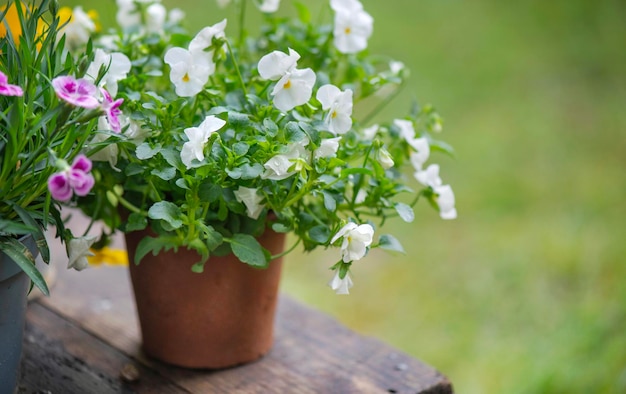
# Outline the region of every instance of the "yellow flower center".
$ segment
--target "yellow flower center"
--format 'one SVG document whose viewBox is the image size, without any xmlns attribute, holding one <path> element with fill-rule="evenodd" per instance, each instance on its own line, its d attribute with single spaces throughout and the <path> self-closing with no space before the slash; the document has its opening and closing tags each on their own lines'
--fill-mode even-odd
<svg viewBox="0 0 626 394">
<path fill-rule="evenodd" d="M 291 81 L 289 80 L 284 84 L 283 88 L 285 89 L 289 89 L 291 86 Z"/>
<path fill-rule="evenodd" d="M 346 27 L 344 30 L 345 34 L 349 34 L 351 33 L 351 29 L 350 27 Z"/>
<path fill-rule="evenodd" d="M 337 113 L 336 111 L 332 111 L 331 115 L 331 119 L 332 117 L 333 119 L 337 117 Z"/>
<path fill-rule="evenodd" d="M 189 77 L 188 73 L 185 73 L 185 74 L 182 79 L 183 82 L 188 82 L 190 81 L 190 77 Z"/>
</svg>

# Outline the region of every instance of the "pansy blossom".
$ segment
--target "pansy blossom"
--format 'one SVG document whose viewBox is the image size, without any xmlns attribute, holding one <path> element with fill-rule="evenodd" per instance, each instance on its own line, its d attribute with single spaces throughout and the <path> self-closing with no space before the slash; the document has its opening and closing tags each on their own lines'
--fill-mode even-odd
<svg viewBox="0 0 626 394">
<path fill-rule="evenodd" d="M 348 272 L 346 272 L 344 278 L 341 279 L 339 270 L 336 270 L 335 274 L 333 278 L 328 285 L 339 295 L 345 295 L 349 294 L 349 289 L 353 286 L 353 282 Z"/>
<path fill-rule="evenodd" d="M 200 162 L 204 160 L 204 147 L 213 133 L 223 127 L 227 122 L 212 115 L 206 117 L 204 121 L 197 127 L 186 128 L 184 132 L 188 139 L 188 141 L 184 143 L 181 152 L 181 159 L 183 163 L 189 169 L 193 167 L 192 161 L 195 159 Z"/>
<path fill-rule="evenodd" d="M 335 12 L 334 27 L 333 33 L 335 46 L 341 53 L 348 54 L 357 53 L 367 48 L 367 42 L 373 31 L 373 19 L 371 15 L 364 10 L 360 2 L 356 0 L 335 0 L 330 3 Z"/>
<path fill-rule="evenodd" d="M 320 87 L 316 95 L 317 100 L 322 104 L 322 109 L 329 112 L 324 120 L 329 131 L 336 134 L 344 134 L 352 128 L 352 118 L 353 102 L 352 98 L 353 94 L 352 90 L 348 89 L 341 91 L 338 87 L 328 84 Z"/>
<path fill-rule="evenodd" d="M 286 112 L 297 106 L 302 105 L 309 101 L 316 80 L 316 76 L 312 69 L 308 68 L 300 70 L 296 68 L 296 63 L 300 56 L 297 52 L 290 48 L 289 55 L 280 51 L 274 51 L 262 57 L 258 64 L 259 75 L 266 80 L 278 80 L 271 93 L 274 105 L 281 111 Z"/>
<path fill-rule="evenodd" d="M 343 238 L 341 249 L 343 262 L 347 263 L 352 261 L 359 260 L 364 257 L 367 252 L 367 248 L 371 245 L 373 239 L 374 229 L 370 224 L 364 224 L 358 225 L 352 222 L 349 222 L 339 230 L 331 240 L 331 245 L 340 238 Z"/>
</svg>

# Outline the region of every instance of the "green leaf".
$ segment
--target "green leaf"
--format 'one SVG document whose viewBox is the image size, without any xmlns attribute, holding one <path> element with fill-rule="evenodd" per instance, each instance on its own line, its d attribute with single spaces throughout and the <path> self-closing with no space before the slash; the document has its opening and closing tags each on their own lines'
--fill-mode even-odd
<svg viewBox="0 0 626 394">
<path fill-rule="evenodd" d="M 176 205 L 170 202 L 166 201 L 161 201 L 152 205 L 149 210 L 148 214 L 151 219 L 162 220 L 166 222 L 174 229 L 180 228 L 183 223 L 181 219 L 182 213 L 181 209 Z"/>
<path fill-rule="evenodd" d="M 151 174 L 156 176 L 166 181 L 173 179 L 176 175 L 176 169 L 172 167 L 168 167 L 160 170 L 154 169 L 151 172 Z"/>
<path fill-rule="evenodd" d="M 210 226 L 202 226 L 203 231 L 206 237 L 205 242 L 209 250 L 212 251 L 216 249 L 220 245 L 223 243 L 223 238 L 222 234 L 217 231 L 214 227 Z"/>
<path fill-rule="evenodd" d="M 324 205 L 327 210 L 331 212 L 335 212 L 336 208 L 336 201 L 331 194 L 325 191 L 322 192 L 324 201 Z"/>
<path fill-rule="evenodd" d="M 45 296 L 49 295 L 49 290 L 45 281 L 41 274 L 37 269 L 35 263 L 35 258 L 32 254 L 29 249 L 16 239 L 11 237 L 2 237 L 0 240 L 0 249 L 19 266 L 22 270 L 42 292 Z"/>
<path fill-rule="evenodd" d="M 278 132 L 278 127 L 275 122 L 268 118 L 267 118 L 263 120 L 263 125 L 265 129 L 266 134 L 272 137 L 276 136 Z"/>
<path fill-rule="evenodd" d="M 294 2 L 294 6 L 296 7 L 298 15 L 298 17 L 304 24 L 308 24 L 311 20 L 311 15 L 309 10 L 307 6 L 299 2 Z"/>
<path fill-rule="evenodd" d="M 128 218 L 126 225 L 125 232 L 128 232 L 142 230 L 147 227 L 147 218 L 139 213 L 131 213 Z"/>
<path fill-rule="evenodd" d="M 285 127 L 286 134 L 286 138 L 288 142 L 297 142 L 301 141 L 307 137 L 306 133 L 301 129 L 297 122 L 291 121 Z"/>
<path fill-rule="evenodd" d="M 147 142 L 143 143 L 137 147 L 135 152 L 138 159 L 143 160 L 151 158 L 161 151 L 161 144 L 156 144 L 156 146 L 155 147 L 151 147 Z"/>
<path fill-rule="evenodd" d="M 244 156 L 248 151 L 250 147 L 248 143 L 242 142 L 238 142 L 233 145 L 233 149 L 234 151 L 237 156 Z"/>
<path fill-rule="evenodd" d="M 229 112 L 228 113 L 228 124 L 234 128 L 236 129 L 240 129 L 245 127 L 249 125 L 250 123 L 249 115 L 237 112 L 231 111 Z"/>
<path fill-rule="evenodd" d="M 205 262 L 203 261 L 199 261 L 201 262 L 194 263 L 191 268 L 191 271 L 195 273 L 203 273 L 204 271 Z"/>
<path fill-rule="evenodd" d="M 154 255 L 158 254 L 164 246 L 164 244 L 160 238 L 156 238 L 147 236 L 141 240 L 137 246 L 136 252 L 134 257 L 135 261 L 134 262 L 137 266 L 143 258 L 150 252 Z"/>
<path fill-rule="evenodd" d="M 272 224 L 272 230 L 278 233 L 287 233 L 291 231 L 291 227 L 287 225 L 282 223 L 277 222 Z"/>
<path fill-rule="evenodd" d="M 180 152 L 172 148 L 165 148 L 167 149 L 163 149 L 159 152 L 169 165 L 175 168 L 183 168 L 183 164 L 181 159 L 180 156 Z"/>
<path fill-rule="evenodd" d="M 144 169 L 145 168 L 141 165 L 136 163 L 130 163 L 125 169 L 124 171 L 125 175 L 129 176 L 129 177 L 143 173 Z"/>
<path fill-rule="evenodd" d="M 262 165 L 258 163 L 254 163 L 254 165 L 249 165 L 251 164 L 247 163 L 243 165 L 232 170 L 226 169 L 227 174 L 234 179 L 254 179 L 258 177 L 263 173 L 264 169 Z"/>
<path fill-rule="evenodd" d="M 261 246 L 255 238 L 250 235 L 238 233 L 234 235 L 230 240 L 230 244 L 233 252 L 238 259 L 243 262 L 252 266 L 259 267 L 266 267 L 268 262 Z"/>
<path fill-rule="evenodd" d="M 211 203 L 217 201 L 221 197 L 222 193 L 221 188 L 217 185 L 209 183 L 204 183 L 200 185 L 198 192 L 198 196 L 202 202 L 209 202 Z"/>
<path fill-rule="evenodd" d="M 399 215 L 404 221 L 409 223 L 413 221 L 414 219 L 414 214 L 413 210 L 409 205 L 402 203 L 396 203 L 395 205 L 395 209 Z"/>
<path fill-rule="evenodd" d="M 401 244 L 396 238 L 391 235 L 387 234 L 385 234 L 380 236 L 379 241 L 379 246 L 384 249 L 392 251 L 394 251 L 402 253 L 406 253 Z"/>
<path fill-rule="evenodd" d="M 328 241 L 330 237 L 330 231 L 328 227 L 329 226 L 325 226 L 319 225 L 314 227 L 309 230 L 309 237 L 314 241 L 320 244 L 326 244 Z"/>
<path fill-rule="evenodd" d="M 36 243 L 38 249 L 44 262 L 47 264 L 50 260 L 50 254 L 47 242 L 44 234 L 41 228 L 31 214 L 17 204 L 11 203 L 10 204 L 24 223 L 26 225 L 34 229 L 29 233 L 31 233 Z"/>
<path fill-rule="evenodd" d="M 180 178 L 176 180 L 175 183 L 178 187 L 182 189 L 189 190 L 187 183 L 184 178 Z"/>
</svg>

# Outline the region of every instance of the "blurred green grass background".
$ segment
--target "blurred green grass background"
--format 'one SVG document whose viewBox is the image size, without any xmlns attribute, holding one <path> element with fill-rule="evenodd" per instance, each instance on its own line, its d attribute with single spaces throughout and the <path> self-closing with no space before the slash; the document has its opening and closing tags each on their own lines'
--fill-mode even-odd
<svg viewBox="0 0 626 394">
<path fill-rule="evenodd" d="M 376 252 L 355 264 L 353 293 L 347 297 L 336 296 L 326 285 L 331 276 L 328 266 L 336 261 L 338 252 L 289 255 L 282 289 L 308 304 L 325 311 L 357 331 L 379 338 L 436 367 L 450 378 L 458 393 L 626 393 L 626 175 L 626 3 L 616 0 L 597 1 L 573 0 L 503 2 L 495 0 L 405 0 L 385 1 L 363 0 L 364 7 L 375 17 L 375 30 L 369 46 L 372 53 L 385 53 L 408 64 L 412 72 L 409 87 L 382 115 L 389 118 L 405 115 L 411 98 L 435 105 L 445 119 L 443 138 L 457 149 L 455 160 L 439 155 L 431 159 L 441 164 L 443 179 L 455 188 L 459 219 L 445 222 L 426 204 L 418 204 L 414 224 L 396 222 L 391 226 L 409 252 L 403 257 Z M 162 0 L 167 7 L 179 7 L 186 11 L 191 32 L 232 15 L 233 10 L 219 10 L 212 0 Z M 105 29 L 114 22 L 114 1 L 60 0 L 62 4 L 99 9 Z M 281 13 L 294 12 L 291 0 L 282 0 Z M 319 10 L 321 1 L 304 2 Z"/>
</svg>

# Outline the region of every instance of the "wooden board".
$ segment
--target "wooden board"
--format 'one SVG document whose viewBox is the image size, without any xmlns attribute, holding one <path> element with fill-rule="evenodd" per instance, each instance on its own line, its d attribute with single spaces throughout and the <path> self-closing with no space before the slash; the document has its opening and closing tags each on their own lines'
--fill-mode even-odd
<svg viewBox="0 0 626 394">
<path fill-rule="evenodd" d="M 141 353 L 139 330 L 132 293 L 126 267 L 99 267 L 80 272 L 60 270 L 50 298 L 38 298 L 31 304 L 28 311 L 22 376 L 21 393 L 49 392 L 54 393 L 186 393 L 436 393 L 452 393 L 451 383 L 433 368 L 377 340 L 359 335 L 328 316 L 303 305 L 284 295 L 280 298 L 276 325 L 275 344 L 271 352 L 259 361 L 243 366 L 218 371 L 190 370 L 169 366 L 147 357 Z M 126 384 L 120 377 L 121 369 L 130 366 L 135 368 L 140 380 Z"/>
</svg>

